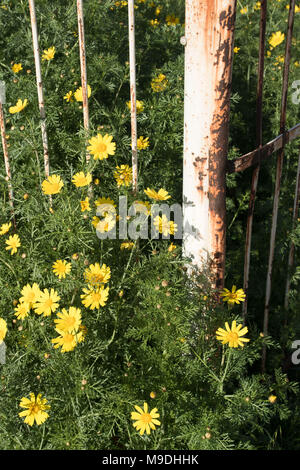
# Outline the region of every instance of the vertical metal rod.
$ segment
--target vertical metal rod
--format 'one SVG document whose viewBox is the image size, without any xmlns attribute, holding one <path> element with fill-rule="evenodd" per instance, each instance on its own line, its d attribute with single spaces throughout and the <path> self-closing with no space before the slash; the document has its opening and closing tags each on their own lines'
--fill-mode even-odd
<svg viewBox="0 0 300 470">
<path fill-rule="evenodd" d="M 214 275 L 214 287 L 221 288 L 224 284 L 226 227 L 225 176 L 227 159 L 230 99 L 232 72 L 234 28 L 235 26 L 236 0 L 216 0 L 212 2 L 205 0 L 186 0 L 185 31 L 185 80 L 184 103 L 184 152 L 183 175 L 183 255 L 192 259 L 192 263 L 202 269 L 209 261 Z"/>
<path fill-rule="evenodd" d="M 83 104 L 83 110 L 84 128 L 87 134 L 89 130 L 89 119 L 88 96 L 87 71 L 86 58 L 85 38 L 84 27 L 83 1 L 84 0 L 77 0 L 77 8 L 78 26 L 79 48 L 80 57 L 81 79 L 82 90 Z M 86 155 L 86 161 L 89 162 L 90 158 L 89 152 Z"/>
<path fill-rule="evenodd" d="M 262 120 L 263 88 L 264 66 L 265 44 L 267 13 L 267 0 L 262 0 L 261 4 L 260 23 L 259 54 L 257 91 L 256 112 L 256 142 L 257 148 L 261 148 L 263 143 L 262 140 Z M 253 170 L 249 205 L 247 223 L 245 248 L 244 269 L 244 283 L 243 287 L 246 294 L 246 298 L 243 307 L 243 317 L 245 323 L 246 322 L 248 302 L 248 288 L 249 278 L 250 260 L 251 246 L 252 232 L 254 208 L 258 182 L 260 167 L 260 163 L 258 163 Z"/>
<path fill-rule="evenodd" d="M 130 75 L 130 91 L 131 113 L 131 136 L 132 158 L 133 189 L 133 191 L 136 195 L 138 186 L 138 166 L 137 143 L 137 121 L 136 98 L 136 64 L 135 41 L 135 27 L 134 4 L 134 0 L 128 0 L 128 17 L 129 39 L 129 53 Z"/>
<path fill-rule="evenodd" d="M 274 255 L 278 212 L 281 180 L 284 154 L 284 144 L 282 148 L 279 152 L 277 159 L 276 178 L 274 195 L 273 206 L 271 231 L 269 256 L 267 276 L 265 302 L 263 331 L 264 335 L 268 335 L 269 308 L 270 296 L 271 296 L 272 276 L 272 271 Z M 294 20 L 295 2 L 297 0 L 290 0 L 290 4 L 288 20 L 288 26 L 285 52 L 285 56 L 283 76 L 281 107 L 280 120 L 280 133 L 285 133 L 286 116 L 287 102 L 288 84 L 292 37 Z M 262 371 L 265 372 L 266 358 L 266 346 L 263 347 L 262 362 Z"/>
<path fill-rule="evenodd" d="M 34 0 L 29 0 L 29 4 L 31 23 L 33 44 L 35 65 L 36 73 L 36 78 L 38 97 L 40 115 L 42 136 L 43 147 L 44 153 L 44 164 L 45 174 L 47 178 L 49 175 L 49 157 L 48 142 L 46 126 L 46 116 L 44 104 L 43 87 L 41 72 L 40 56 L 38 40 L 37 22 L 36 19 L 35 3 Z"/>
<path fill-rule="evenodd" d="M 15 227 L 15 220 L 13 212 L 14 211 L 13 196 L 13 191 L 11 181 L 11 173 L 10 164 L 7 145 L 6 137 L 5 122 L 3 107 L 1 100 L 0 103 L 0 122 L 1 134 L 4 159 L 6 174 L 6 178 L 8 186 L 9 201 L 11 208 L 13 216 L 13 222 Z"/>
<path fill-rule="evenodd" d="M 287 324 L 287 312 L 289 300 L 290 280 L 291 271 L 294 263 L 295 244 L 291 242 L 289 253 L 288 262 L 288 267 L 286 284 L 285 293 L 284 306 L 286 313 L 285 320 L 285 324 Z M 293 215 L 292 229 L 294 229 L 298 217 L 300 197 L 300 150 L 299 152 L 298 163 L 296 180 L 296 184 L 294 200 Z"/>
</svg>

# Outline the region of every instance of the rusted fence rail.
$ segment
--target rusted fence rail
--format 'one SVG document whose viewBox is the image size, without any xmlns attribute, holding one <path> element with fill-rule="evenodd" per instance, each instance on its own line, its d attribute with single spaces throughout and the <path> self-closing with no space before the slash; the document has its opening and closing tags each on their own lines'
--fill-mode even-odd
<svg viewBox="0 0 300 470">
<path fill-rule="evenodd" d="M 260 30 L 259 60 L 258 71 L 256 129 L 257 139 L 257 148 L 233 161 L 228 161 L 227 166 L 227 172 L 230 173 L 242 171 L 250 167 L 254 167 L 253 171 L 247 225 L 244 267 L 244 289 L 247 295 L 248 289 L 250 260 L 252 227 L 255 200 L 258 182 L 259 172 L 262 161 L 278 152 L 277 158 L 275 187 L 274 191 L 270 243 L 268 266 L 267 274 L 263 326 L 263 331 L 264 335 L 268 335 L 268 330 L 270 303 L 272 284 L 272 275 L 279 204 L 282 172 L 283 168 L 285 146 L 300 136 L 300 123 L 286 131 L 286 119 L 289 72 L 292 39 L 296 0 L 290 0 L 285 50 L 281 99 L 280 122 L 280 135 L 263 146 L 262 138 L 263 114 L 262 116 L 263 93 L 264 57 L 265 53 L 265 37 L 267 13 L 267 0 L 262 0 L 261 5 Z M 286 309 L 288 306 L 288 299 L 290 282 L 289 278 L 294 258 L 294 247 L 292 243 L 290 250 L 288 265 L 288 271 L 284 304 Z M 293 227 L 297 217 L 299 201 L 299 169 L 298 167 L 297 179 L 294 203 L 293 222 Z M 262 369 L 265 370 L 266 358 L 266 349 L 264 346 L 262 357 Z M 247 313 L 247 300 L 243 307 L 243 311 L 244 321 L 246 321 Z"/>
</svg>

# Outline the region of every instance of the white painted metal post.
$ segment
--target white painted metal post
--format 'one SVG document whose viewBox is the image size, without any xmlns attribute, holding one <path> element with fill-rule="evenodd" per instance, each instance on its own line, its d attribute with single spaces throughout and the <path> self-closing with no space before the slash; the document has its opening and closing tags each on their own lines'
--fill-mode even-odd
<svg viewBox="0 0 300 470">
<path fill-rule="evenodd" d="M 49 160 L 48 141 L 46 127 L 46 116 L 44 104 L 43 87 L 41 72 L 40 55 L 39 49 L 38 38 L 37 24 L 36 17 L 35 4 L 34 0 L 29 0 L 29 4 L 31 23 L 33 44 L 35 65 L 36 73 L 36 77 L 38 97 L 41 124 L 42 138 L 44 154 L 44 164 L 45 174 L 47 178 L 49 175 Z"/>
<path fill-rule="evenodd" d="M 10 164 L 7 145 L 6 136 L 5 124 L 5 120 L 2 101 L 0 99 L 0 122 L 1 134 L 2 144 L 4 159 L 6 174 L 6 178 L 8 186 L 8 188 L 9 202 L 12 210 L 14 209 L 13 200 L 13 191 L 11 183 L 11 173 Z"/>
<path fill-rule="evenodd" d="M 136 65 L 135 42 L 135 27 L 134 4 L 134 0 L 128 0 L 128 16 L 129 38 L 129 53 L 130 75 L 130 90 L 131 112 L 131 136 L 132 158 L 133 189 L 134 193 L 137 193 L 138 179 L 138 168 L 137 145 L 137 121 L 136 98 Z"/>
<path fill-rule="evenodd" d="M 236 0 L 186 0 L 185 65 L 184 141 L 183 192 L 184 213 L 183 211 L 184 226 L 183 254 L 192 258 L 192 263 L 201 268 L 210 258 L 215 276 L 215 284 L 217 288 L 223 287 L 224 279 L 226 226 L 225 221 L 226 208 L 225 203 L 225 182 L 228 139 L 230 93 L 232 70 L 233 42 L 236 6 Z M 191 225 L 196 235 L 190 234 L 187 225 Z"/>
<path fill-rule="evenodd" d="M 87 73 L 86 58 L 85 37 L 84 26 L 83 1 L 84 0 L 77 0 L 77 6 L 78 26 L 79 48 L 80 56 L 81 78 L 82 91 L 83 105 L 83 110 L 84 128 L 87 134 L 89 127 L 89 118 L 88 95 Z M 90 158 L 89 152 L 86 155 L 86 161 L 89 162 Z"/>
</svg>

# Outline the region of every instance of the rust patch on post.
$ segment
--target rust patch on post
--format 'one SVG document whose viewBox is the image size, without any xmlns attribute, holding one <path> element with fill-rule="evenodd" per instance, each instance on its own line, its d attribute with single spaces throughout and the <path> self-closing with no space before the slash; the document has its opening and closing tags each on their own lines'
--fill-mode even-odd
<svg viewBox="0 0 300 470">
<path fill-rule="evenodd" d="M 226 168 L 227 161 L 226 158 L 228 150 L 229 120 L 232 68 L 233 39 L 235 20 L 235 1 L 233 4 L 228 6 L 228 9 L 221 12 L 219 16 L 219 24 L 220 30 L 219 45 L 215 53 L 215 108 L 212 122 L 210 130 L 212 140 L 209 155 L 209 203 L 211 244 L 211 251 L 213 255 L 213 266 L 216 276 L 216 287 L 220 288 L 224 287 L 226 240 Z"/>
</svg>

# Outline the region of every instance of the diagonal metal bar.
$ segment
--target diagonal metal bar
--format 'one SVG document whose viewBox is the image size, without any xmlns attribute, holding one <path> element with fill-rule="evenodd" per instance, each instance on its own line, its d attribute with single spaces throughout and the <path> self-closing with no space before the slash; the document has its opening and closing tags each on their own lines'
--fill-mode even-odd
<svg viewBox="0 0 300 470">
<path fill-rule="evenodd" d="M 129 39 L 129 55 L 130 77 L 130 91 L 131 113 L 131 137 L 132 159 L 133 190 L 135 194 L 137 193 L 138 183 L 138 166 L 137 143 L 137 120 L 136 97 L 136 63 L 135 40 L 135 27 L 134 4 L 134 0 L 128 0 L 128 17 Z"/>
<path fill-rule="evenodd" d="M 243 287 L 246 294 L 245 301 L 243 305 L 243 317 L 245 322 L 247 314 L 248 298 L 248 288 L 250 263 L 251 243 L 252 235 L 253 217 L 256 194 L 260 168 L 260 161 L 262 142 L 262 125 L 263 117 L 262 113 L 263 95 L 264 60 L 265 52 L 266 21 L 267 19 L 267 0 L 262 0 L 261 5 L 260 26 L 259 49 L 258 76 L 257 91 L 256 116 L 256 142 L 258 149 L 258 155 L 259 161 L 256 165 L 253 171 L 250 197 L 246 233 L 244 268 L 244 283 Z"/>
<path fill-rule="evenodd" d="M 285 315 L 285 324 L 287 324 L 287 313 L 289 300 L 290 282 L 290 278 L 291 272 L 294 262 L 295 246 L 293 242 L 291 242 L 290 247 L 288 259 L 288 265 L 286 285 L 285 292 L 284 307 L 286 312 Z M 292 229 L 294 229 L 297 221 L 299 209 L 300 195 L 300 150 L 299 152 L 298 163 L 296 181 L 295 194 L 294 199 L 293 216 Z"/>
<path fill-rule="evenodd" d="M 277 158 L 276 177 L 273 204 L 272 221 L 270 243 L 269 257 L 268 266 L 266 286 L 263 331 L 264 335 L 268 335 L 269 310 L 272 282 L 272 271 L 273 265 L 277 224 L 279 201 L 280 193 L 281 179 L 283 164 L 285 140 Z M 283 76 L 282 93 L 280 119 L 280 132 L 284 134 L 286 121 L 287 99 L 290 58 L 292 37 L 294 21 L 295 5 L 295 0 L 290 0 L 290 4 L 288 20 L 288 26 L 286 44 Z M 264 344 L 262 355 L 262 371 L 265 372 L 266 358 L 266 347 Z"/>
<path fill-rule="evenodd" d="M 89 118 L 88 95 L 87 73 L 86 54 L 84 26 L 83 0 L 77 0 L 77 9 L 78 27 L 79 49 L 80 58 L 81 80 L 82 92 L 83 108 L 83 112 L 84 128 L 86 133 L 86 137 L 89 130 Z M 86 162 L 89 162 L 90 158 L 90 155 L 87 151 L 86 156 Z"/>
<path fill-rule="evenodd" d="M 231 173 L 243 171 L 261 162 L 269 157 L 277 151 L 281 149 L 285 145 L 300 137 L 300 122 L 290 129 L 284 132 L 272 140 L 261 147 L 254 150 L 234 160 L 229 160 L 227 163 L 227 173 Z"/>
<path fill-rule="evenodd" d="M 29 4 L 31 23 L 33 44 L 35 65 L 36 74 L 36 78 L 38 97 L 40 116 L 42 137 L 44 156 L 44 164 L 45 174 L 47 178 L 49 175 L 49 159 L 48 140 L 46 126 L 46 116 L 44 104 L 43 85 L 41 73 L 40 54 L 39 50 L 38 37 L 37 24 L 36 15 L 35 4 L 34 0 L 29 0 Z M 51 195 L 50 200 L 51 202 Z"/>
</svg>

